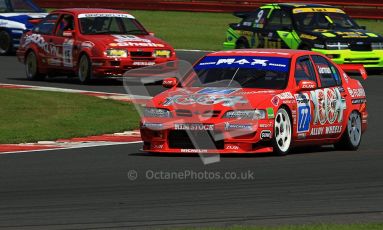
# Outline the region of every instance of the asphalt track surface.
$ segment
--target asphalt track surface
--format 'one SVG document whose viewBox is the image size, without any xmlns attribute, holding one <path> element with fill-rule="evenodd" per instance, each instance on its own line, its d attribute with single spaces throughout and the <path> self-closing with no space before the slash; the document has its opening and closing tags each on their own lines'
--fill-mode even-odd
<svg viewBox="0 0 383 230">
<path fill-rule="evenodd" d="M 204 166 L 198 156 L 151 155 L 140 153 L 141 144 L 134 144 L 78 149 L 34 152 L 0 155 L 0 229 L 106 229 L 163 228 L 185 226 L 270 225 L 331 222 L 336 223 L 383 222 L 383 161 L 382 132 L 383 96 L 382 92 L 383 76 L 374 75 L 364 82 L 368 99 L 369 119 L 369 128 L 363 139 L 359 150 L 355 152 L 335 151 L 329 147 L 317 148 L 298 152 L 285 157 L 263 156 L 229 156 L 221 157 L 221 162 Z M 23 67 L 17 63 L 14 57 L 0 57 L 0 83 L 34 84 L 59 87 L 111 92 L 123 92 L 122 86 L 116 83 L 97 83 L 87 86 L 78 85 L 72 80 L 56 79 L 45 82 L 30 82 L 24 80 Z M 168 172 L 184 172 L 192 174 L 186 179 L 167 179 Z M 232 172 L 240 176 L 248 175 L 248 179 L 229 180 L 216 175 Z M 152 179 L 153 172 L 162 173 L 162 179 Z M 182 58 L 195 59 L 197 54 L 192 57 L 184 53 Z M 201 175 L 205 173 L 209 174 L 203 179 Z"/>
</svg>

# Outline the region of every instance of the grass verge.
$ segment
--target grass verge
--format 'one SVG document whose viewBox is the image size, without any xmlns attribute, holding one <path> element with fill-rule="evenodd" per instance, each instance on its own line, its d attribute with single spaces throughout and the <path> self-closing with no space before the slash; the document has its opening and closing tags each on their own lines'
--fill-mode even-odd
<svg viewBox="0 0 383 230">
<path fill-rule="evenodd" d="M 335 224 L 327 224 L 313 225 L 291 226 L 269 227 L 259 227 L 239 226 L 223 228 L 216 227 L 206 228 L 199 228 L 197 229 L 200 230 L 379 230 L 383 229 L 383 224 L 375 223 L 376 224 L 370 223 L 372 224 L 349 224 L 345 225 Z M 196 230 L 197 228 L 180 228 L 183 230 Z"/>
<path fill-rule="evenodd" d="M 154 32 L 156 36 L 163 39 L 176 48 L 189 49 L 218 50 L 222 50 L 226 32 L 229 23 L 240 22 L 239 18 L 235 17 L 230 13 L 210 13 L 188 12 L 160 11 L 128 11 L 133 15 L 150 31 Z M 371 20 L 357 19 L 357 24 L 367 26 L 367 30 L 374 33 L 383 34 L 383 20 Z"/>
<path fill-rule="evenodd" d="M 28 90 L 0 89 L 0 115 L 1 119 L 0 134 L 0 143 L 12 143 L 33 142 L 41 140 L 55 140 L 61 138 L 81 137 L 83 136 L 96 135 L 134 129 L 138 127 L 139 116 L 132 104 L 109 100 L 106 100 L 84 95 L 65 93 L 47 92 Z"/>
</svg>

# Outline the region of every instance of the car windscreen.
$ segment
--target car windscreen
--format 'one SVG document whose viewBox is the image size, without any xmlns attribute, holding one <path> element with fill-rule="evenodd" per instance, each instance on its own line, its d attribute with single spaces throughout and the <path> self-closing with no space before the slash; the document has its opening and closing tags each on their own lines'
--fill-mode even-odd
<svg viewBox="0 0 383 230">
<path fill-rule="evenodd" d="M 37 6 L 33 5 L 33 3 L 29 1 L 21 0 L 11 0 L 10 3 L 11 3 L 12 11 L 15 12 L 39 12 L 41 11 Z"/>
<path fill-rule="evenodd" d="M 315 29 L 359 29 L 359 26 L 347 15 L 343 13 L 329 12 L 308 12 L 306 13 L 302 13 L 294 14 L 294 20 L 298 27 L 298 28 L 310 30 Z"/>
<path fill-rule="evenodd" d="M 80 24 L 81 33 L 86 35 L 109 34 L 122 34 L 143 35 L 147 35 L 147 32 L 138 21 L 134 19 L 134 17 L 128 14 L 103 13 L 95 13 L 91 14 L 81 14 L 78 16 Z"/>
<path fill-rule="evenodd" d="M 220 87 L 234 87 L 249 88 L 272 89 L 284 89 L 287 84 L 289 71 L 290 59 L 288 58 L 254 56 L 207 56 L 194 66 L 194 70 L 196 74 L 195 79 L 191 81 L 190 85 L 193 87 L 209 86 Z"/>
</svg>

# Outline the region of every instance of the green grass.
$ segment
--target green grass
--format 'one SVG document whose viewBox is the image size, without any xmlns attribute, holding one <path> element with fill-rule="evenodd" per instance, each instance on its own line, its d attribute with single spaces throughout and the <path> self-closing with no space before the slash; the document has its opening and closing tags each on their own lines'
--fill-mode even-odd
<svg viewBox="0 0 383 230">
<path fill-rule="evenodd" d="M 186 12 L 160 11 L 129 11 L 129 13 L 133 14 L 149 31 L 154 32 L 156 36 L 163 39 L 168 42 L 176 48 L 182 49 L 223 50 L 223 42 L 225 38 L 225 34 L 229 23 L 240 22 L 239 18 L 235 17 L 230 13 L 208 13 Z M 383 34 L 383 20 L 371 20 L 357 19 L 358 24 L 367 26 L 368 30 L 375 33 Z"/>
<path fill-rule="evenodd" d="M 374 224 L 370 223 L 372 224 L 352 224 L 348 225 L 332 224 L 309 225 L 295 226 L 291 226 L 269 227 L 259 227 L 241 226 L 233 227 L 221 228 L 217 227 L 205 228 L 181 228 L 181 230 L 236 230 L 382 230 L 383 228 L 383 224 Z"/>
<path fill-rule="evenodd" d="M 0 143 L 12 143 L 33 142 L 41 140 L 55 140 L 59 138 L 67 138 L 117 132 L 137 128 L 139 117 L 132 104 L 109 100 L 101 99 L 89 96 L 66 93 L 47 92 L 28 90 L 0 89 L 0 112 L 1 122 L 0 129 Z"/>
<path fill-rule="evenodd" d="M 239 20 L 231 14 L 227 13 L 207 13 L 185 12 L 155 11 L 128 11 L 132 14 L 144 25 L 147 30 L 154 32 L 156 36 L 166 41 L 176 48 L 181 49 L 192 49 L 215 50 L 219 50 L 223 48 L 222 44 L 225 38 L 225 34 L 229 23 L 236 22 Z"/>
<path fill-rule="evenodd" d="M 234 16 L 230 13 L 215 13 L 193 12 L 163 11 L 155 11 L 129 10 L 129 12 L 137 18 L 149 32 L 154 32 L 156 36 L 168 42 L 176 49 L 191 49 L 214 50 L 222 50 L 227 28 L 229 23 L 238 23 L 241 19 Z M 383 35 L 383 20 L 378 20 L 356 19 L 357 24 L 367 26 L 368 31 Z M 48 13 L 54 9 L 47 9 Z"/>
</svg>

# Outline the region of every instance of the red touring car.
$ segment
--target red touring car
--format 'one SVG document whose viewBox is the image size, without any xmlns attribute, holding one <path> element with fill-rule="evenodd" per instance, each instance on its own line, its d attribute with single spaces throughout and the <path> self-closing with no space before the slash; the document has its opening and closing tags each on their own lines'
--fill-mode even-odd
<svg viewBox="0 0 383 230">
<path fill-rule="evenodd" d="M 359 80 L 351 79 L 343 69 L 359 71 L 365 80 L 367 76 L 362 65 L 350 65 L 338 66 L 325 56 L 311 51 L 289 50 L 256 49 L 252 50 L 222 51 L 209 54 L 198 61 L 194 66 L 194 70 L 182 79 L 168 78 L 163 81 L 163 86 L 171 88 L 156 96 L 144 107 L 140 130 L 144 145 L 143 150 L 149 152 L 188 153 L 245 153 L 274 152 L 280 155 L 287 154 L 293 146 L 334 144 L 337 148 L 355 150 L 360 146 L 362 134 L 367 129 L 367 116 L 365 92 Z"/>
<path fill-rule="evenodd" d="M 174 49 L 163 41 L 153 36 L 131 15 L 122 11 L 99 9 L 65 9 L 51 12 L 45 19 L 32 30 L 22 36 L 17 56 L 20 62 L 25 63 L 27 79 L 42 79 L 47 75 L 51 76 L 65 74 L 76 75 L 83 84 L 94 77 L 120 77 L 126 71 L 133 68 L 148 66 L 176 59 Z"/>
</svg>

